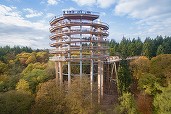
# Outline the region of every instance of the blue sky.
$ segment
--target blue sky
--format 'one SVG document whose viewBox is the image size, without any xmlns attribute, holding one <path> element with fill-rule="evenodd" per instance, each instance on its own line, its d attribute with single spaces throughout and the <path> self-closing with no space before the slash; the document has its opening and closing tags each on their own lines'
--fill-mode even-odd
<svg viewBox="0 0 171 114">
<path fill-rule="evenodd" d="M 11 45 L 9 46 L 17 45 L 24 46 L 28 46 L 34 48 L 39 48 L 43 49 L 46 48 L 50 48 L 49 43 L 52 43 L 49 39 L 50 32 L 49 31 L 49 21 L 53 16 L 57 16 L 61 14 L 63 10 L 82 10 L 95 11 L 100 13 L 100 19 L 104 22 L 108 23 L 110 28 L 109 30 L 110 36 L 109 34 L 109 39 L 114 39 L 119 42 L 122 38 L 124 36 L 130 39 L 140 37 L 143 41 L 147 37 L 156 37 L 157 35 L 161 35 L 165 36 L 166 35 L 171 36 L 171 0 L 0 0 L 0 46 Z"/>
</svg>

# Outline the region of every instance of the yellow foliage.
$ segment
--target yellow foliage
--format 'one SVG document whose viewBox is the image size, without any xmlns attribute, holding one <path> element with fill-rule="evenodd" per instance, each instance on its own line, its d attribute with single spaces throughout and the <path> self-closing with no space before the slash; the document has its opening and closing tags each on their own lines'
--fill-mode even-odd
<svg viewBox="0 0 171 114">
<path fill-rule="evenodd" d="M 16 90 L 19 91 L 28 91 L 29 92 L 30 91 L 29 87 L 29 83 L 25 80 L 24 79 L 20 79 L 16 86 Z"/>
<path fill-rule="evenodd" d="M 132 66 L 133 72 L 133 76 L 137 79 L 139 79 L 143 73 L 148 72 L 149 72 L 150 65 L 150 61 L 147 57 L 143 56 L 140 56 L 138 59 L 134 60 L 130 63 L 131 68 Z"/>
<path fill-rule="evenodd" d="M 26 62 L 25 61 L 26 64 L 35 63 L 36 62 L 36 58 L 34 54 L 31 54 L 30 58 L 29 56 L 28 58 Z"/>
</svg>

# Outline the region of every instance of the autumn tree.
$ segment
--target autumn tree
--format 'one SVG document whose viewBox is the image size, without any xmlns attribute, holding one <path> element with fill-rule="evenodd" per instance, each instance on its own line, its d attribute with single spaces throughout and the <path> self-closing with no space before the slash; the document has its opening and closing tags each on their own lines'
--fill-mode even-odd
<svg viewBox="0 0 171 114">
<path fill-rule="evenodd" d="M 0 93 L 0 113 L 3 114 L 28 114 L 30 113 L 30 109 L 33 102 L 33 96 L 30 94 L 26 92 L 26 93 L 22 91 L 18 91 L 12 90 L 4 93 Z"/>
<path fill-rule="evenodd" d="M 96 95 L 97 91 L 95 91 L 93 92 L 92 101 L 91 100 L 91 92 L 89 79 L 87 77 L 83 77 L 80 83 L 80 79 L 79 77 L 75 77 L 73 80 L 73 81 L 69 90 L 68 94 L 66 94 L 66 105 L 68 108 L 68 112 L 65 113 L 67 113 L 76 114 L 74 113 L 80 114 L 84 113 L 85 114 L 92 114 L 97 113 L 98 109 L 97 100 L 97 96 L 96 98 L 97 94 Z M 95 86 L 94 89 L 96 89 Z"/>
<path fill-rule="evenodd" d="M 161 85 L 165 86 L 169 85 L 167 84 L 170 83 L 171 79 L 170 78 L 171 70 L 170 72 L 171 64 L 171 55 L 169 54 L 161 54 L 163 55 L 159 55 L 157 56 L 152 58 L 151 60 L 150 69 L 150 73 L 155 75 L 159 80 L 158 80 L 161 84 Z"/>
<path fill-rule="evenodd" d="M 4 63 L 1 61 L 0 62 L 0 75 L 5 74 L 8 72 L 8 65 Z"/>
<path fill-rule="evenodd" d="M 62 114 L 66 112 L 67 111 L 65 98 L 64 89 L 60 89 L 60 87 L 56 85 L 56 84 L 55 80 L 50 80 L 44 83 L 39 84 L 38 89 L 37 95 L 36 93 L 35 103 L 32 109 L 32 113 L 35 114 L 39 114 L 37 113 L 44 114 Z"/>
<path fill-rule="evenodd" d="M 29 83 L 23 79 L 20 79 L 16 86 L 16 90 L 19 91 L 25 91 L 30 92 L 29 85 Z"/>
<path fill-rule="evenodd" d="M 30 56 L 28 58 L 25 63 L 28 64 L 37 62 L 36 61 L 36 54 L 32 52 Z"/>
<path fill-rule="evenodd" d="M 39 62 L 43 63 L 44 61 L 44 63 L 48 61 L 48 57 L 49 57 L 48 53 L 44 51 L 39 51 L 41 52 L 37 52 L 36 55 L 37 62 Z"/>
<path fill-rule="evenodd" d="M 140 56 L 140 57 L 130 62 L 131 70 L 132 68 L 134 78 L 137 79 L 141 79 L 139 78 L 143 75 L 141 74 L 148 73 L 149 72 L 150 66 L 150 61 L 147 57 L 143 56 Z"/>
<path fill-rule="evenodd" d="M 40 83 L 44 82 L 48 80 L 48 77 L 45 71 L 46 70 L 37 69 L 33 69 L 33 70 L 22 78 L 27 81 L 28 81 L 30 88 L 32 91 L 33 92 L 37 91 L 36 90 L 36 86 Z"/>
</svg>

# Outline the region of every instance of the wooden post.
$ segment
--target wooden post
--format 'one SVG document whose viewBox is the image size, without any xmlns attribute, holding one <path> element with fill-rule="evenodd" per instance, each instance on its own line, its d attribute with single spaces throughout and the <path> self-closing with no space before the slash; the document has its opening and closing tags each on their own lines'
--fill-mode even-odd
<svg viewBox="0 0 171 114">
<path fill-rule="evenodd" d="M 58 62 L 55 62 L 55 66 L 56 76 L 56 84 L 59 84 L 59 80 L 58 69 Z"/>
</svg>

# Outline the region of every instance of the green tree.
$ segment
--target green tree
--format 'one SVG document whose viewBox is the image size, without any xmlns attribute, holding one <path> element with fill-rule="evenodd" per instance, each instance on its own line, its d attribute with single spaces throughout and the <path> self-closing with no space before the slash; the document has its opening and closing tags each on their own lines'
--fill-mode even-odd
<svg viewBox="0 0 171 114">
<path fill-rule="evenodd" d="M 122 60 L 121 59 L 120 64 L 118 71 L 118 88 L 120 93 L 122 94 L 123 92 L 127 92 L 130 86 L 131 82 L 131 73 L 129 68 L 128 61 L 126 60 Z"/>
<path fill-rule="evenodd" d="M 141 55 L 143 46 L 143 44 L 139 37 L 138 38 L 135 42 L 135 50 L 134 51 L 135 55 L 133 56 L 136 56 Z"/>
<path fill-rule="evenodd" d="M 114 40 L 112 39 L 109 43 L 110 51 L 109 49 L 110 55 L 111 56 L 117 55 L 118 51 L 118 43 Z"/>
<path fill-rule="evenodd" d="M 157 90 L 158 90 L 157 86 L 158 88 L 157 84 L 158 86 L 157 79 L 153 74 L 145 73 L 145 75 L 144 73 L 138 81 L 138 88 L 142 90 L 143 91 L 144 90 L 146 94 L 155 95 Z"/>
<path fill-rule="evenodd" d="M 129 56 L 129 52 L 128 48 L 130 41 L 131 40 L 129 40 L 124 37 L 123 38 L 120 43 L 119 46 L 119 52 L 121 57 L 124 58 L 128 57 Z"/>
<path fill-rule="evenodd" d="M 152 40 L 150 38 L 146 38 L 146 39 L 143 45 L 143 53 L 142 54 L 147 57 L 150 58 L 152 57 L 152 45 L 153 47 Z"/>
<path fill-rule="evenodd" d="M 123 93 L 123 95 L 119 98 L 119 102 L 120 102 L 119 106 L 117 106 L 115 110 L 117 112 L 115 113 L 124 114 L 138 114 L 137 108 L 135 102 L 133 95 L 130 94 L 132 93 Z"/>
<path fill-rule="evenodd" d="M 16 86 L 16 90 L 19 91 L 26 91 L 30 92 L 29 85 L 29 83 L 23 79 L 20 79 Z"/>
<path fill-rule="evenodd" d="M 165 37 L 163 42 L 162 45 L 164 49 L 164 53 L 167 54 L 171 54 L 171 37 Z"/>
<path fill-rule="evenodd" d="M 8 71 L 8 65 L 0 61 L 0 76 L 2 74 L 6 74 Z"/>
<path fill-rule="evenodd" d="M 129 56 L 134 56 L 141 55 L 142 50 L 142 46 L 143 46 L 141 41 L 139 37 L 138 39 L 133 38 L 132 41 L 131 40 L 128 44 L 128 52 Z"/>
<path fill-rule="evenodd" d="M 162 45 L 159 45 L 158 49 L 157 47 L 157 55 L 164 54 L 164 49 Z"/>
<path fill-rule="evenodd" d="M 155 95 L 154 99 L 153 104 L 155 108 L 154 113 L 157 114 L 170 114 L 171 112 L 171 86 L 169 83 L 169 86 L 165 88 L 162 89 L 162 93 L 159 93 Z"/>
<path fill-rule="evenodd" d="M 40 83 L 44 82 L 48 80 L 48 76 L 46 74 L 45 70 L 35 69 L 33 69 L 33 70 L 22 78 L 27 81 L 28 81 L 30 88 L 33 92 L 36 92 L 36 86 Z"/>
</svg>

